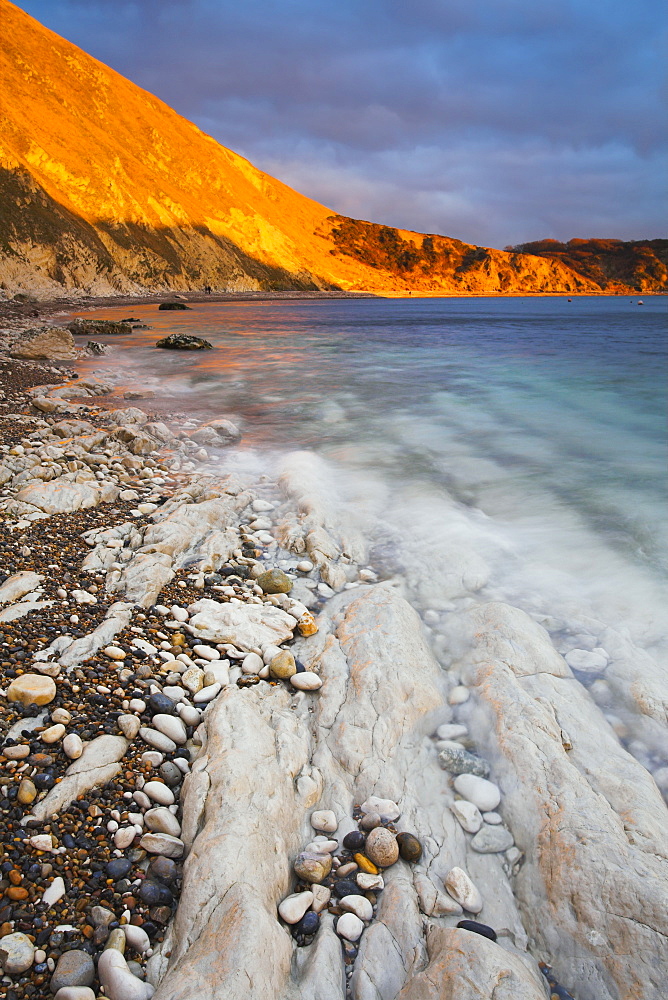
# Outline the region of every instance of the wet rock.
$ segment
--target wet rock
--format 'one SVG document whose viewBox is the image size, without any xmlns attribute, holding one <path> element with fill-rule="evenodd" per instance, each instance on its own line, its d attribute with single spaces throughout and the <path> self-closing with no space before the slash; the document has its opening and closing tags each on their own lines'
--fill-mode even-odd
<svg viewBox="0 0 668 1000">
<path fill-rule="evenodd" d="M 331 871 L 332 865 L 332 857 L 328 854 L 319 854 L 312 852 L 302 852 L 295 860 L 293 867 L 296 874 L 305 881 L 311 883 L 318 883 L 323 881 Z"/>
<path fill-rule="evenodd" d="M 184 303 L 179 301 L 169 301 L 159 304 L 159 311 L 183 311 L 188 310 L 191 308 Z"/>
<path fill-rule="evenodd" d="M 18 702 L 23 705 L 36 704 L 42 706 L 50 703 L 55 697 L 57 688 L 54 680 L 50 677 L 40 674 L 26 673 L 12 680 L 7 690 L 7 701 L 12 702 Z"/>
<path fill-rule="evenodd" d="M 366 854 L 372 862 L 382 868 L 388 867 L 392 865 L 398 860 L 399 854 L 399 847 L 395 835 L 383 827 L 377 827 L 369 833 L 366 839 L 365 850 Z"/>
<path fill-rule="evenodd" d="M 95 320 L 82 317 L 77 317 L 68 324 L 68 329 L 72 334 L 84 336 L 127 335 L 132 332 L 132 327 L 131 323 L 123 321 L 105 320 Z"/>
<path fill-rule="evenodd" d="M 89 986 L 93 983 L 95 976 L 95 967 L 91 956 L 85 951 L 75 949 L 66 952 L 60 957 L 50 983 L 51 990 L 54 994 L 63 987 L 82 986 Z"/>
<path fill-rule="evenodd" d="M 452 746 L 440 750 L 438 757 L 440 766 L 453 775 L 470 774 L 485 778 L 490 774 L 490 767 L 487 761 L 469 752 L 462 747 Z"/>
<path fill-rule="evenodd" d="M 255 580 L 265 594 L 276 594 L 289 593 L 292 587 L 292 580 L 288 577 L 286 573 L 279 569 L 272 569 L 260 574 Z"/>
<path fill-rule="evenodd" d="M 609 664 L 609 659 L 605 651 L 601 649 L 588 650 L 575 648 L 565 654 L 565 660 L 572 669 L 588 674 L 595 674 L 604 672 Z"/>
<path fill-rule="evenodd" d="M 158 348 L 174 350 L 184 350 L 188 351 L 195 350 L 211 349 L 213 345 L 205 339 L 194 336 L 182 334 L 172 334 L 156 342 L 155 347 Z"/>
<path fill-rule="evenodd" d="M 418 862 L 422 855 L 422 846 L 419 840 L 412 834 L 405 832 L 397 834 L 396 839 L 399 846 L 399 852 L 402 859 L 410 863 L 414 863 Z"/>
<path fill-rule="evenodd" d="M 293 926 L 292 931 L 295 937 L 302 936 L 309 936 L 313 935 L 318 931 L 320 924 L 320 915 L 313 911 L 308 911 L 298 923 Z"/>
<path fill-rule="evenodd" d="M 499 853 L 504 851 L 513 846 L 514 840 L 510 832 L 502 826 L 484 824 L 478 833 L 471 840 L 471 848 L 479 853 Z"/>
<path fill-rule="evenodd" d="M 148 706 L 153 713 L 170 714 L 175 714 L 176 710 L 176 706 L 174 701 L 166 695 L 160 692 L 155 692 L 149 697 Z"/>
<path fill-rule="evenodd" d="M 481 812 L 492 811 L 499 805 L 501 798 L 500 792 L 497 785 L 481 777 L 471 774 L 461 774 L 456 777 L 454 783 L 455 790 L 464 798 L 478 807 Z"/>
</svg>

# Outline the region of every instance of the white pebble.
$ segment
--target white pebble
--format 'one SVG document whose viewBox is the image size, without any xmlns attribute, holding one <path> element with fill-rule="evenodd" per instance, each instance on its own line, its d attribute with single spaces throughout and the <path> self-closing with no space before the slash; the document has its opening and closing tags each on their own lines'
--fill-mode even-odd
<svg viewBox="0 0 668 1000">
<path fill-rule="evenodd" d="M 448 703 L 453 706 L 462 704 L 469 700 L 470 694 L 469 689 L 462 685 L 456 685 L 450 692 L 448 698 Z"/>
<path fill-rule="evenodd" d="M 203 688 L 193 696 L 193 701 L 197 704 L 207 703 L 214 699 L 217 696 L 221 689 L 221 683 L 216 683 Z"/>
<path fill-rule="evenodd" d="M 64 881 L 62 877 L 58 876 L 53 879 L 51 884 L 47 887 L 42 896 L 41 902 L 48 907 L 52 906 L 57 902 L 65 895 L 66 889 Z"/>
<path fill-rule="evenodd" d="M 176 744 L 185 744 L 187 737 L 185 725 L 179 717 L 167 714 L 159 714 L 153 715 L 152 722 L 153 727 L 166 736 Z"/>
<path fill-rule="evenodd" d="M 358 940 L 364 929 L 364 925 L 362 921 L 358 916 L 351 912 L 346 912 L 338 919 L 336 927 L 336 933 L 341 937 L 349 941 L 354 942 Z"/>
<path fill-rule="evenodd" d="M 603 671 L 607 668 L 609 661 L 608 654 L 601 648 L 599 647 L 591 651 L 577 648 L 573 649 L 566 653 L 565 659 L 570 667 L 583 673 L 598 673 Z"/>
<path fill-rule="evenodd" d="M 220 651 L 214 647 L 206 645 L 198 644 L 192 647 L 193 651 L 196 655 L 208 660 L 219 660 L 221 657 Z"/>
<path fill-rule="evenodd" d="M 68 758 L 74 760 L 79 758 L 83 752 L 83 743 L 80 737 L 75 733 L 70 733 L 63 739 L 62 746 L 64 752 Z"/>
<path fill-rule="evenodd" d="M 318 690 L 322 685 L 322 680 L 316 672 L 304 671 L 295 674 L 290 677 L 290 684 L 299 690 L 308 691 Z"/>
<path fill-rule="evenodd" d="M 453 814 L 463 829 L 467 832 L 473 834 L 477 833 L 482 826 L 483 820 L 479 809 L 474 803 L 466 800 L 458 800 L 451 804 L 450 808 Z"/>
<path fill-rule="evenodd" d="M 393 821 L 399 818 L 401 814 L 399 807 L 393 800 L 381 798 L 377 796 L 372 795 L 362 803 L 361 810 L 364 814 L 377 813 L 389 821 Z"/>
<path fill-rule="evenodd" d="M 146 952 L 151 948 L 149 936 L 141 927 L 129 923 L 122 927 L 127 942 L 133 950 L 141 954 Z"/>
<path fill-rule="evenodd" d="M 354 894 L 345 896 L 339 900 L 339 906 L 344 910 L 348 912 L 353 913 L 361 920 L 367 922 L 371 920 L 373 915 L 372 903 L 364 896 Z"/>
<path fill-rule="evenodd" d="M 500 825 L 502 822 L 502 818 L 499 813 L 491 811 L 489 812 L 485 812 L 482 816 L 484 822 L 490 825 Z"/>
<path fill-rule="evenodd" d="M 114 846 L 120 850 L 124 850 L 131 845 L 135 838 L 136 832 L 133 826 L 119 828 L 114 835 Z"/>
<path fill-rule="evenodd" d="M 338 823 L 335 813 L 331 810 L 315 810 L 310 817 L 310 822 L 313 829 L 327 833 L 332 833 L 336 831 Z"/>
<path fill-rule="evenodd" d="M 284 921 L 289 924 L 295 924 L 299 922 L 308 910 L 313 902 L 314 898 L 313 892 L 309 891 L 298 893 L 294 893 L 285 898 L 278 906 L 278 910 L 279 914 Z"/>
<path fill-rule="evenodd" d="M 140 846 L 148 852 L 171 858 L 180 858 L 185 848 L 183 841 L 176 837 L 163 833 L 147 833 L 140 839 Z"/>
<path fill-rule="evenodd" d="M 242 672 L 249 675 L 256 674 L 263 668 L 264 664 L 262 657 L 255 653 L 251 652 L 246 655 L 243 660 L 241 666 Z"/>
<path fill-rule="evenodd" d="M 296 566 L 296 568 L 299 572 L 306 573 L 310 572 L 314 569 L 314 565 L 311 561 L 307 560 L 301 560 Z"/>
<path fill-rule="evenodd" d="M 143 791 L 144 795 L 156 802 L 162 805 L 172 805 L 175 801 L 175 796 L 171 789 L 164 783 L 155 781 L 150 781 L 145 784 Z"/>
<path fill-rule="evenodd" d="M 482 909 L 483 903 L 480 893 L 467 874 L 460 867 L 453 867 L 444 880 L 445 887 L 448 892 L 466 911 L 476 914 Z"/>
<path fill-rule="evenodd" d="M 164 734 L 155 729 L 142 727 L 139 731 L 139 735 L 144 741 L 158 750 L 167 753 L 173 753 L 176 749 L 176 743 Z"/>
<path fill-rule="evenodd" d="M 467 726 L 460 724 L 444 724 L 439 726 L 436 733 L 437 737 L 442 740 L 458 740 L 467 735 L 468 731 Z"/>
<path fill-rule="evenodd" d="M 476 805 L 481 812 L 494 811 L 501 801 L 501 795 L 498 786 L 486 779 L 470 774 L 461 774 L 454 779 L 454 786 L 457 792 L 464 798 Z"/>
<path fill-rule="evenodd" d="M 111 645 L 103 648 L 103 653 L 109 658 L 115 660 L 124 660 L 126 656 L 125 651 L 120 648 L 116 646 Z"/>
</svg>

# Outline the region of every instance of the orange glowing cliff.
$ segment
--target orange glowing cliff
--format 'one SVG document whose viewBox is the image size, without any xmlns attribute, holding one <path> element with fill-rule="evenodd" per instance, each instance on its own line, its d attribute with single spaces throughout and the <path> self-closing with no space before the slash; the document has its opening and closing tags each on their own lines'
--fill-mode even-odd
<svg viewBox="0 0 668 1000">
<path fill-rule="evenodd" d="M 412 290 L 423 293 L 621 292 L 666 290 L 666 241 L 589 241 L 613 246 L 590 248 L 532 244 L 515 253 L 469 245 L 446 237 L 414 233 L 342 217 L 284 185 L 212 139 L 156 98 L 44 27 L 7 0 L 0 0 L 2 114 L 0 118 L 0 284 L 6 292 L 33 290 L 56 295 L 75 288 L 96 295 L 147 290 L 200 288 L 208 284 L 219 290 L 286 289 L 341 289 L 385 293 Z"/>
</svg>

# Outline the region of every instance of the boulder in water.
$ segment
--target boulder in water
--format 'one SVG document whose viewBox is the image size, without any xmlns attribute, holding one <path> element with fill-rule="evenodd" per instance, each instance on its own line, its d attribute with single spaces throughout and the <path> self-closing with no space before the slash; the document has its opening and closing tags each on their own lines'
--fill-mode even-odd
<svg viewBox="0 0 668 1000">
<path fill-rule="evenodd" d="M 190 335 L 182 334 L 172 334 L 156 342 L 155 346 L 159 348 L 177 350 L 194 350 L 209 349 L 213 346 L 205 339 Z"/>
<path fill-rule="evenodd" d="M 179 302 L 164 302 L 159 305 L 159 311 L 180 311 L 187 310 L 191 308 L 183 303 Z"/>
<path fill-rule="evenodd" d="M 73 334 L 91 336 L 91 337 L 109 335 L 123 335 L 132 333 L 132 328 L 129 322 L 98 319 L 90 319 L 77 317 L 69 323 L 67 329 Z"/>
</svg>

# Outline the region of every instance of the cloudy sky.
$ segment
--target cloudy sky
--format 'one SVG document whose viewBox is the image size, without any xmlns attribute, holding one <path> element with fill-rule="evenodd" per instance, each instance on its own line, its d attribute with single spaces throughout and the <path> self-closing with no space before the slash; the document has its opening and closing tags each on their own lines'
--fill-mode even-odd
<svg viewBox="0 0 668 1000">
<path fill-rule="evenodd" d="M 638 239 L 668 235 L 665 179 L 668 174 L 664 71 L 668 17 L 660 0 L 17 0 L 28 13 L 157 96 L 223 143 L 271 174 L 343 214 L 496 247 L 546 237 L 562 239 L 593 236 Z"/>
</svg>

